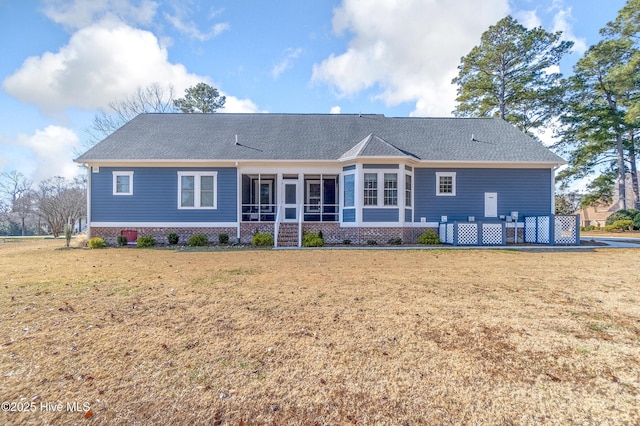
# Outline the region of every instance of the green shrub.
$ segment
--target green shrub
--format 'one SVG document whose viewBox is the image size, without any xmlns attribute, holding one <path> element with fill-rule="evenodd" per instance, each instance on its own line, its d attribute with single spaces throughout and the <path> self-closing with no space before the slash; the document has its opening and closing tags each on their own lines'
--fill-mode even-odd
<svg viewBox="0 0 640 426">
<path fill-rule="evenodd" d="M 633 225 L 633 220 L 626 219 L 624 220 L 618 220 L 614 222 L 610 225 L 605 226 L 605 231 L 614 231 L 619 230 L 623 231 L 631 229 Z"/>
<path fill-rule="evenodd" d="M 191 236 L 188 241 L 188 245 L 193 247 L 206 246 L 208 245 L 208 239 L 207 235 L 203 234 L 196 234 L 192 236 Z"/>
<path fill-rule="evenodd" d="M 420 244 L 431 245 L 436 245 L 441 243 L 438 234 L 434 231 L 430 229 L 426 229 L 418 238 L 418 243 Z"/>
<path fill-rule="evenodd" d="M 270 233 L 265 232 L 265 233 L 255 233 L 252 239 L 252 245 L 259 247 L 263 247 L 272 246 L 274 245 L 274 241 L 273 237 Z"/>
<path fill-rule="evenodd" d="M 634 220 L 636 216 L 640 213 L 640 211 L 635 209 L 629 209 L 625 210 L 620 210 L 614 213 L 607 218 L 604 225 L 613 225 L 615 221 L 622 220 Z"/>
<path fill-rule="evenodd" d="M 66 243 L 66 247 L 68 247 L 70 246 L 70 242 L 72 235 L 72 230 L 69 224 L 65 224 L 64 229 L 64 234 Z"/>
<path fill-rule="evenodd" d="M 367 240 L 367 244 L 370 245 L 377 245 L 377 241 L 375 240 Z"/>
<path fill-rule="evenodd" d="M 117 242 L 118 246 L 122 246 L 120 247 L 127 245 L 128 241 L 126 236 L 122 235 L 119 235 L 117 238 Z"/>
<path fill-rule="evenodd" d="M 598 229 L 595 225 L 589 225 L 585 227 L 583 226 L 580 227 L 581 232 L 582 231 L 590 231 Z"/>
<path fill-rule="evenodd" d="M 218 238 L 219 244 L 224 245 L 228 244 L 229 242 L 229 235 L 225 233 L 222 233 L 218 235 Z"/>
<path fill-rule="evenodd" d="M 93 237 L 95 238 L 91 238 L 88 242 L 88 247 L 92 249 L 103 248 L 107 246 L 106 242 L 103 238 L 97 237 Z"/>
<path fill-rule="evenodd" d="M 156 243 L 155 239 L 151 236 L 144 236 L 142 237 L 138 237 L 136 243 L 137 241 L 137 246 L 140 248 L 152 247 L 156 245 Z"/>
<path fill-rule="evenodd" d="M 305 247 L 320 247 L 324 245 L 324 241 L 322 237 L 321 237 L 319 232 L 318 234 L 312 233 L 307 233 L 303 235 L 302 242 L 302 246 Z"/>
<path fill-rule="evenodd" d="M 344 239 L 343 242 L 344 245 L 349 245 L 353 242 L 349 239 Z"/>
<path fill-rule="evenodd" d="M 318 237 L 324 240 L 324 238 L 322 230 L 319 230 L 317 236 L 318 234 Z"/>
<path fill-rule="evenodd" d="M 174 233 L 170 233 L 167 237 L 168 242 L 170 245 L 174 245 L 178 244 L 179 240 L 179 238 L 178 234 Z"/>
<path fill-rule="evenodd" d="M 393 238 L 389 239 L 388 244 L 391 245 L 401 245 L 402 243 L 402 239 L 398 237 L 397 238 Z"/>
<path fill-rule="evenodd" d="M 640 211 L 638 214 L 634 216 L 633 223 L 634 230 L 635 229 L 640 229 Z"/>
</svg>

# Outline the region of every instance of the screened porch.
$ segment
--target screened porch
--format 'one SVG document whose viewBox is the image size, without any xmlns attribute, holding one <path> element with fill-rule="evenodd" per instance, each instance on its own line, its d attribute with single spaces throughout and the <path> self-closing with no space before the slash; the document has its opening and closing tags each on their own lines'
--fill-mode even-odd
<svg viewBox="0 0 640 426">
<path fill-rule="evenodd" d="M 334 174 L 330 175 L 316 174 L 242 174 L 242 204 L 241 209 L 243 222 L 273 222 L 277 221 L 288 222 L 339 222 L 339 176 Z"/>
</svg>

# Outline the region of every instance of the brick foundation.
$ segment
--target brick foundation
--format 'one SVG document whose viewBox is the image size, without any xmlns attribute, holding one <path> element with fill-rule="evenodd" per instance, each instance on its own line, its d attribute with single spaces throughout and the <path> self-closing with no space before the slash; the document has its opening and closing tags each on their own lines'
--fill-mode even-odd
<svg viewBox="0 0 640 426">
<path fill-rule="evenodd" d="M 153 236 L 158 244 L 168 244 L 167 235 L 171 233 L 176 233 L 179 237 L 179 244 L 183 244 L 187 242 L 190 237 L 197 234 L 206 234 L 210 243 L 217 243 L 219 235 L 225 233 L 229 236 L 229 242 L 236 242 L 237 229 L 235 227 L 207 228 L 162 227 L 133 227 L 121 228 L 91 227 L 91 237 L 102 237 L 109 245 L 117 245 L 117 238 L 122 230 L 134 230 L 138 232 L 138 237 Z"/>
<path fill-rule="evenodd" d="M 401 238 L 404 244 L 417 244 L 417 239 L 427 227 L 391 227 L 385 228 L 379 227 L 342 227 L 336 222 L 303 222 L 302 227 L 302 233 L 322 231 L 325 244 L 342 244 L 346 240 L 350 240 L 353 245 L 364 245 L 373 240 L 379 245 L 387 244 L 391 238 Z M 211 243 L 217 243 L 219 234 L 226 233 L 231 243 L 237 242 L 237 228 L 233 227 L 215 228 L 156 227 L 128 227 L 124 228 L 106 227 L 91 227 L 91 237 L 101 237 L 110 245 L 117 245 L 117 238 L 123 230 L 134 230 L 138 232 L 138 237 L 153 236 L 159 244 L 167 244 L 167 234 L 176 233 L 180 238 L 179 243 L 184 244 L 193 234 L 205 234 Z M 271 222 L 241 222 L 240 227 L 240 242 L 244 244 L 250 244 L 253 236 L 257 232 L 274 234 L 275 224 Z M 511 230 L 511 240 L 513 240 L 513 230 Z M 428 228 L 433 230 L 437 232 L 436 228 Z"/>
</svg>

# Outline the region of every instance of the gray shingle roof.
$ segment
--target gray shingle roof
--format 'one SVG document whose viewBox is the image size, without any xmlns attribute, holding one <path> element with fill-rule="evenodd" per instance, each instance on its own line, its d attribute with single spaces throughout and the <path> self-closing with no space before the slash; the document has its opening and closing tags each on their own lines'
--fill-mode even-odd
<svg viewBox="0 0 640 426">
<path fill-rule="evenodd" d="M 408 156 L 422 161 L 564 163 L 561 158 L 505 121 L 498 119 L 447 118 L 393 118 L 382 115 L 312 114 L 141 114 L 75 160 L 79 162 L 154 160 L 337 160 L 353 156 Z"/>
</svg>

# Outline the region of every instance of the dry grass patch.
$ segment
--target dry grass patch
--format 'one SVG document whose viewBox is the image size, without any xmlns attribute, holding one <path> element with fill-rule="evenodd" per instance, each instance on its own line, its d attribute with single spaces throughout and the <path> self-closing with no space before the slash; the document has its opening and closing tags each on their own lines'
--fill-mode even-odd
<svg viewBox="0 0 640 426">
<path fill-rule="evenodd" d="M 240 424 L 487 424 L 637 424 L 640 420 L 640 258 L 637 251 L 603 249 L 585 253 L 535 253 L 496 251 L 294 251 L 188 252 L 137 249 L 59 250 L 62 240 L 0 244 L 0 394 L 5 401 L 37 402 L 35 413 L 0 413 L 0 422 L 12 424 Z M 86 420 L 83 413 L 40 411 L 40 402 L 89 402 L 92 416 Z"/>
</svg>

